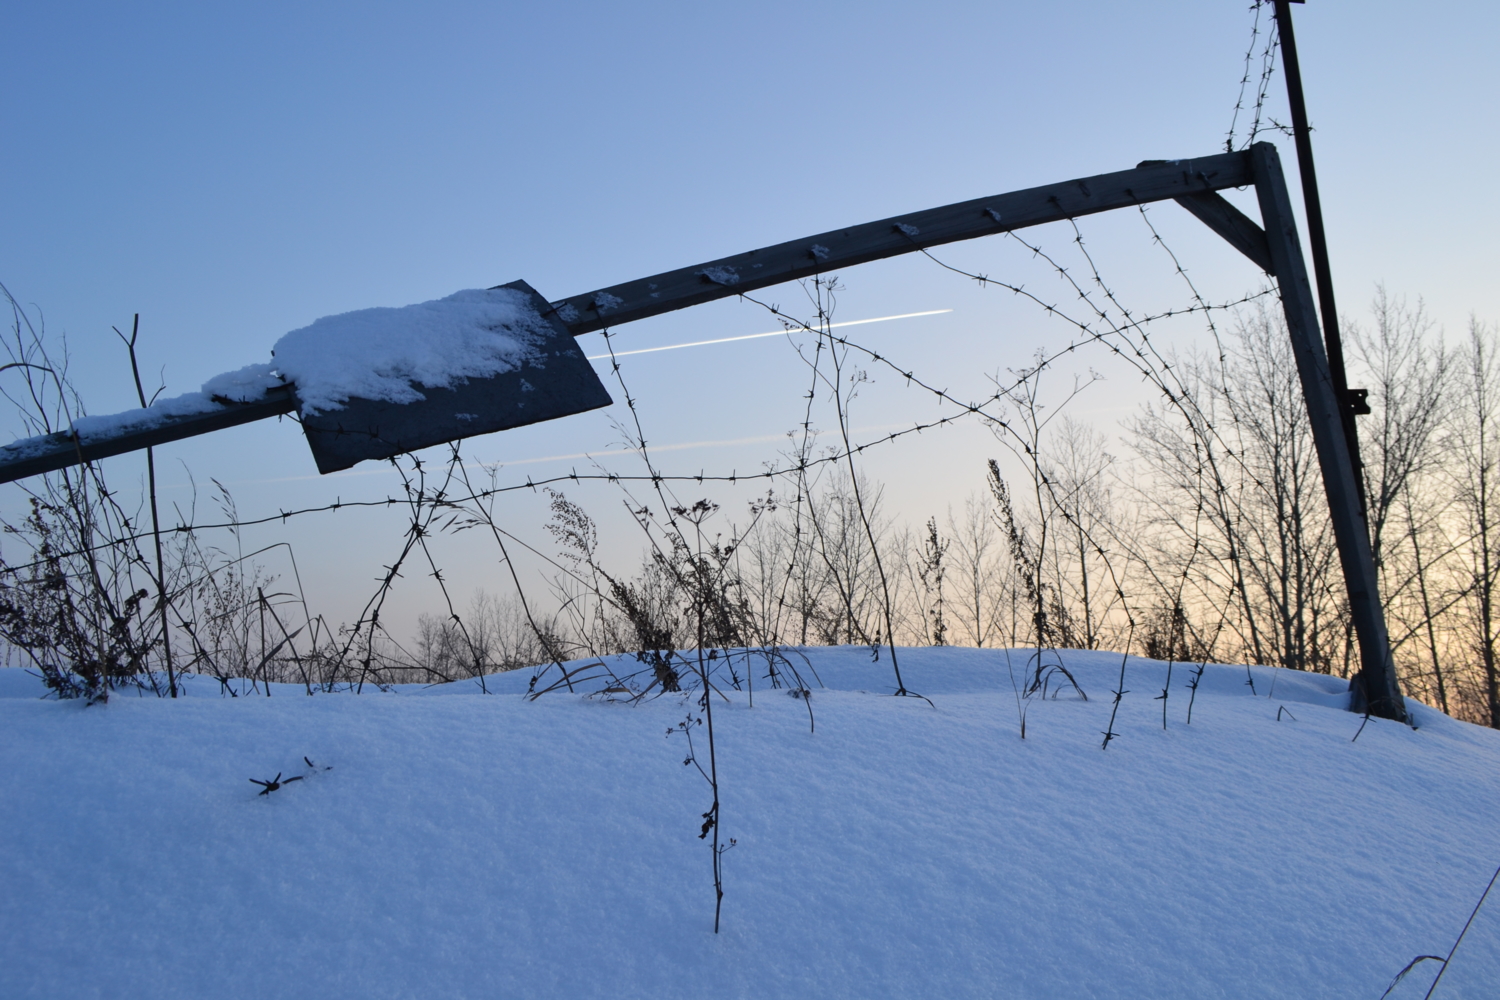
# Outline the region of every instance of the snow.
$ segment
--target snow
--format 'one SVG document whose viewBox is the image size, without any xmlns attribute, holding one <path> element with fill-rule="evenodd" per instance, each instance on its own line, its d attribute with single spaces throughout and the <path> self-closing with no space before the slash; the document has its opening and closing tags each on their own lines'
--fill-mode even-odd
<svg viewBox="0 0 1500 1000">
<path fill-rule="evenodd" d="M 531 306 L 529 297 L 517 289 L 467 289 L 441 299 L 399 308 L 372 308 L 322 318 L 279 339 L 273 350 L 277 371 L 294 383 L 305 414 L 339 409 L 352 397 L 405 404 L 426 398 L 416 386 L 449 387 L 468 379 L 493 376 L 542 359 L 536 345 L 553 331 Z"/>
<path fill-rule="evenodd" d="M 246 402 L 261 398 L 271 388 L 283 384 L 270 365 L 253 365 L 213 377 L 198 391 L 158 400 L 150 406 L 113 414 L 81 417 L 71 424 L 84 444 L 115 438 L 124 434 L 145 431 L 182 418 L 213 412 L 221 408 L 220 400 Z M 58 439 L 52 434 L 18 440 L 0 451 L 0 461 L 15 461 L 54 450 Z"/>
<path fill-rule="evenodd" d="M 624 300 L 607 292 L 596 292 L 593 302 L 593 307 L 598 313 L 603 314 L 622 305 Z"/>
<path fill-rule="evenodd" d="M 1121 659 L 1108 653 L 1063 654 L 1088 696 L 1031 702 L 1023 742 L 1006 664 L 1024 671 L 1026 651 L 901 650 L 905 683 L 932 699 L 894 698 L 888 657 L 842 648 L 805 650 L 804 675 L 821 677 L 808 704 L 757 681 L 754 699 L 729 687 L 714 707 L 727 853 L 723 933 L 713 936 L 708 848 L 697 837 L 708 792 L 668 729 L 694 709 L 674 694 L 637 706 L 560 692 L 525 701 L 528 672 L 490 677 L 487 697 L 473 684 L 309 697 L 293 686 L 231 699 L 202 677 L 177 701 L 116 695 L 106 706 L 38 700 L 39 684 L 16 668 L 0 671 L 0 801 L 0 995 L 7 997 L 1220 997 L 1378 998 L 1392 976 L 1416 954 L 1446 954 L 1500 858 L 1500 735 L 1413 705 L 1420 729 L 1372 719 L 1359 738 L 1338 679 L 1255 668 L 1252 695 L 1243 668 L 1209 666 L 1185 726 L 1190 671 L 1177 664 L 1162 730 L 1163 664 L 1131 658 L 1111 748 L 1100 750 Z M 1500 899 L 1481 911 L 1434 997 L 1492 997 L 1500 984 Z M 1438 969 L 1428 961 L 1391 995 L 1420 998 Z M 253 783 L 280 773 L 307 778 L 264 797 Z"/>
<path fill-rule="evenodd" d="M 543 360 L 537 344 L 555 334 L 522 291 L 508 288 L 463 290 L 445 298 L 398 308 L 372 308 L 326 317 L 283 336 L 273 348 L 274 363 L 252 365 L 210 378 L 199 391 L 159 400 L 147 408 L 76 419 L 72 425 L 85 444 L 154 428 L 178 419 L 217 411 L 223 400 L 246 402 L 261 398 L 270 389 L 292 381 L 305 414 L 341 409 L 351 397 L 406 404 L 426 398 L 416 386 L 448 387 L 468 379 L 488 377 Z M 55 450 L 57 437 L 50 435 L 21 439 L 0 450 L 0 462 L 19 460 Z"/>
<path fill-rule="evenodd" d="M 915 237 L 920 234 L 920 229 L 913 225 L 902 223 L 898 223 L 894 226 L 898 231 L 909 237 Z"/>
<path fill-rule="evenodd" d="M 250 402 L 261 398 L 271 389 L 284 384 L 284 380 L 277 374 L 276 366 L 269 364 L 257 364 L 247 366 L 236 371 L 218 375 L 203 384 L 201 391 L 205 396 L 222 398 L 235 402 Z"/>
<path fill-rule="evenodd" d="M 737 284 L 741 279 L 737 272 L 734 268 L 726 266 L 709 266 L 697 272 L 716 284 L 727 286 Z"/>
</svg>

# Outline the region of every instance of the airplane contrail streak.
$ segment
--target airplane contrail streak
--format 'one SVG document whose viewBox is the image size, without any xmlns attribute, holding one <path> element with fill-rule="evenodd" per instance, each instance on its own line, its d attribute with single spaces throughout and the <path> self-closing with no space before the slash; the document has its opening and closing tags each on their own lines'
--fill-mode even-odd
<svg viewBox="0 0 1500 1000">
<path fill-rule="evenodd" d="M 619 357 L 701 346 L 787 335 L 787 330 L 779 330 L 770 332 L 632 350 L 615 352 L 614 357 Z M 847 327 L 894 320 L 935 315 L 953 312 L 952 308 L 933 310 L 836 323 L 830 325 L 830 329 Z M 588 360 L 608 360 L 611 354 L 588 356 Z"/>
</svg>

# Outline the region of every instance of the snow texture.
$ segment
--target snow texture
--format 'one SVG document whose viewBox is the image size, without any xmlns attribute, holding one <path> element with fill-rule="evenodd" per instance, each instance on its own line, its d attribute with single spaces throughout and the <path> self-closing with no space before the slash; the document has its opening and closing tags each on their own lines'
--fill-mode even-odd
<svg viewBox="0 0 1500 1000">
<path fill-rule="evenodd" d="M 529 297 L 517 289 L 467 289 L 441 299 L 399 308 L 372 308 L 326 317 L 282 337 L 273 348 L 275 366 L 282 376 L 295 383 L 304 412 L 313 414 L 341 408 L 352 397 L 396 403 L 411 403 L 425 398 L 417 386 L 448 387 L 471 379 L 490 377 L 542 359 L 536 345 L 554 332 L 530 305 Z"/>
<path fill-rule="evenodd" d="M 602 314 L 622 305 L 624 300 L 606 292 L 600 292 L 595 295 L 593 302 L 593 307 L 597 313 Z"/>
<path fill-rule="evenodd" d="M 754 673 L 754 702 L 724 675 L 715 708 L 724 833 L 739 842 L 725 857 L 724 932 L 713 936 L 708 848 L 697 836 L 709 797 L 672 726 L 697 707 L 674 695 L 636 706 L 561 692 L 526 702 L 527 671 L 491 678 L 489 697 L 471 683 L 363 695 L 306 695 L 297 686 L 229 699 L 208 679 L 191 677 L 181 700 L 117 696 L 96 707 L 39 700 L 40 684 L 16 668 L 0 671 L 0 996 L 11 998 L 769 997 L 1116 998 L 1375 998 L 1416 954 L 1446 954 L 1499 860 L 1500 735 L 1414 705 L 1419 730 L 1372 718 L 1359 738 L 1339 679 L 1255 668 L 1253 695 L 1244 668 L 1208 666 L 1187 726 L 1189 667 L 1173 668 L 1165 731 L 1161 722 L 1166 664 L 1131 658 L 1111 747 L 1100 751 L 1121 658 L 1100 652 L 1062 654 L 1089 697 L 1031 701 L 1023 742 L 1008 670 L 1027 671 L 1029 651 L 930 649 L 900 651 L 905 684 L 932 699 L 895 698 L 888 656 L 847 648 L 805 650 L 804 675 L 822 678 L 808 703 L 768 686 L 764 661 L 734 661 L 741 682 Z M 1464 940 L 1434 1000 L 1500 996 L 1500 899 L 1491 898 Z M 1421 998 L 1438 968 L 1423 962 L 1391 996 Z M 306 777 L 265 797 L 247 778 Z"/>
<path fill-rule="evenodd" d="M 719 285 L 730 286 L 738 283 L 741 279 L 737 272 L 734 268 L 725 266 L 711 266 L 703 269 L 700 273 L 709 280 Z"/>
</svg>

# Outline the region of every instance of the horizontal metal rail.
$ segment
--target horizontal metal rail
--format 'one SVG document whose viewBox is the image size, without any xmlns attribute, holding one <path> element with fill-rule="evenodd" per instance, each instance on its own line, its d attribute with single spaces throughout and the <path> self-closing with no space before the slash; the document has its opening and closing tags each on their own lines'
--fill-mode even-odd
<svg viewBox="0 0 1500 1000">
<path fill-rule="evenodd" d="M 916 212 L 812 236 L 651 276 L 553 302 L 560 318 L 575 336 L 788 281 L 936 246 L 1117 209 L 1251 185 L 1254 181 L 1249 152 L 1235 152 L 1178 161 L 1148 161 L 1133 169 L 1067 181 Z"/>
<path fill-rule="evenodd" d="M 7 482 L 226 428 L 297 411 L 297 403 L 292 386 L 272 388 L 262 399 L 245 403 L 222 401 L 218 410 L 178 417 L 165 417 L 151 426 L 98 439 L 78 435 L 71 431 L 53 433 L 40 440 L 32 439 L 0 449 L 0 483 Z"/>
</svg>

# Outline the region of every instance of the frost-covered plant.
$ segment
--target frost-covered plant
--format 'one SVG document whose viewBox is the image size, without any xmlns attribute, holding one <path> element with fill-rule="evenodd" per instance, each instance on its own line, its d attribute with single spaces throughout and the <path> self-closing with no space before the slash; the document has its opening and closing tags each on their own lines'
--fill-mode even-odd
<svg viewBox="0 0 1500 1000">
<path fill-rule="evenodd" d="M 225 683 L 231 678 L 274 679 L 281 662 L 298 660 L 296 635 L 318 632 L 300 596 L 270 590 L 270 578 L 251 560 L 260 553 L 231 557 L 218 549 L 204 547 L 191 529 L 172 532 L 173 543 L 164 545 L 155 512 L 154 475 L 150 476 L 150 516 L 122 507 L 121 494 L 107 484 L 100 463 L 88 463 L 19 482 L 28 504 L 25 518 L 0 520 L 8 550 L 0 562 L 0 637 L 8 656 L 34 668 L 57 697 L 104 701 L 111 690 L 129 686 L 176 696 L 173 653 L 188 670 L 212 674 Z M 13 312 L 5 344 L 0 391 L 14 405 L 22 427 L 32 436 L 71 431 L 85 408 L 67 376 L 67 350 L 49 351 L 40 317 L 34 319 L 0 286 Z M 134 352 L 137 328 L 126 341 L 137 398 L 146 403 Z M 239 520 L 228 491 L 216 483 L 220 510 L 229 524 Z M 301 625 L 293 625 L 277 606 L 295 600 L 300 606 Z"/>
<path fill-rule="evenodd" d="M 121 506 L 96 463 L 32 479 L 22 487 L 28 495 L 28 512 L 23 519 L 0 521 L 12 552 L 19 547 L 22 557 L 0 558 L 0 637 L 10 653 L 36 669 L 57 697 L 105 701 L 111 690 L 125 685 L 162 690 L 154 669 L 166 643 L 161 627 L 153 623 L 149 589 L 154 573 L 132 536 L 138 519 Z M 66 348 L 54 355 L 47 350 L 41 317 L 33 319 L 1 285 L 13 319 L 5 340 L 0 391 L 15 406 L 24 429 L 35 435 L 69 430 L 84 409 L 67 376 Z"/>
<path fill-rule="evenodd" d="M 0 564 L 0 638 L 39 673 L 49 689 L 59 698 L 85 698 L 90 702 L 105 701 L 113 688 L 142 683 L 155 684 L 149 660 L 159 640 L 151 635 L 141 607 L 149 594 L 144 587 L 132 587 L 131 567 L 107 558 L 70 553 L 68 539 L 78 536 L 79 510 L 31 497 L 32 511 L 21 525 L 5 524 L 4 531 L 26 541 L 32 560 L 19 568 Z"/>
</svg>

